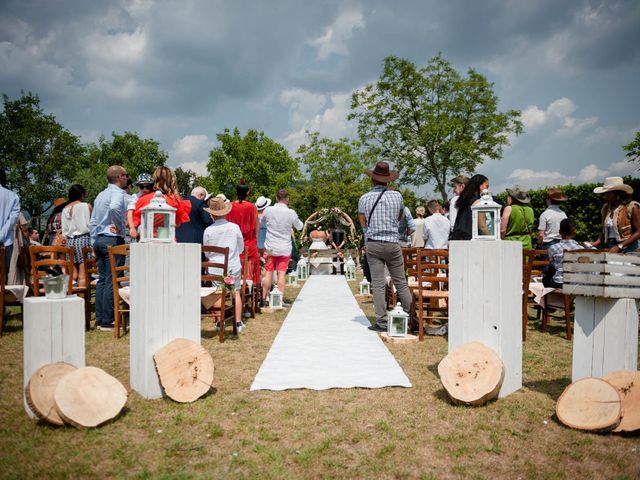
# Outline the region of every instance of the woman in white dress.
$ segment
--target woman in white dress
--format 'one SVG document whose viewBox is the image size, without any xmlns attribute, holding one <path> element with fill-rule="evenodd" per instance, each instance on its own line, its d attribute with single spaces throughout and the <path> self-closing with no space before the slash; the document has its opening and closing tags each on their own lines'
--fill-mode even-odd
<svg viewBox="0 0 640 480">
<path fill-rule="evenodd" d="M 86 190 L 82 185 L 74 184 L 69 188 L 69 200 L 62 213 L 62 232 L 66 240 L 67 246 L 74 247 L 75 251 L 73 262 L 75 264 L 73 281 L 82 287 L 86 285 L 86 273 L 82 249 L 91 246 L 89 230 L 89 223 L 92 209 L 91 205 L 85 202 Z"/>
</svg>

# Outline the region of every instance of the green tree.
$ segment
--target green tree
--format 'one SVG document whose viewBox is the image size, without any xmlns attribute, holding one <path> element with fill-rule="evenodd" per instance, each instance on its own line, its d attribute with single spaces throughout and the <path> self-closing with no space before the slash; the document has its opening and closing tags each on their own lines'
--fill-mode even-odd
<svg viewBox="0 0 640 480">
<path fill-rule="evenodd" d="M 68 131 L 50 114 L 45 114 L 40 106 L 40 99 L 36 94 L 22 92 L 22 97 L 12 102 L 7 95 L 3 95 L 4 108 L 0 116 L 0 166 L 6 173 L 8 187 L 16 192 L 20 197 L 22 206 L 32 217 L 40 215 L 49 208 L 54 197 L 66 196 L 66 191 L 70 180 L 76 171 L 85 164 L 84 148 L 77 137 Z"/>
<path fill-rule="evenodd" d="M 189 169 L 185 170 L 180 167 L 175 169 L 176 178 L 180 195 L 184 198 L 188 197 L 193 189 L 193 188 L 197 186 L 198 176 L 195 172 Z"/>
<path fill-rule="evenodd" d="M 87 149 L 87 158 L 86 167 L 77 171 L 72 182 L 81 184 L 86 188 L 88 201 L 93 201 L 99 192 L 106 187 L 106 171 L 110 165 L 122 165 L 131 176 L 134 182 L 139 173 L 145 173 L 152 174 L 157 167 L 165 165 L 168 158 L 167 153 L 160 149 L 158 141 L 151 139 L 142 139 L 137 133 L 127 132 L 120 134 L 113 132 L 110 140 L 101 135 L 97 144 L 88 144 Z"/>
<path fill-rule="evenodd" d="M 640 161 L 640 131 L 636 132 L 634 140 L 628 144 L 622 147 L 627 152 L 626 155 L 630 161 Z"/>
<path fill-rule="evenodd" d="M 385 58 L 383 71 L 377 82 L 353 93 L 350 118 L 358 120 L 358 133 L 363 143 L 371 148 L 372 152 L 393 162 L 402 174 L 402 180 L 417 185 L 433 183 L 445 202 L 447 180 L 460 173 L 472 173 L 478 165 L 487 159 L 499 159 L 511 133 L 521 134 L 522 126 L 517 109 L 499 113 L 497 107 L 498 99 L 486 78 L 471 68 L 463 78 L 442 55 L 437 55 L 424 68 L 418 68 L 410 61 L 393 56 Z"/>
<path fill-rule="evenodd" d="M 236 127 L 232 133 L 228 128 L 216 136 L 221 145 L 210 150 L 207 168 L 210 176 L 203 186 L 208 189 L 210 193 L 223 193 L 229 198 L 233 198 L 235 194 L 235 186 L 242 177 L 250 187 L 254 198 L 260 195 L 274 197 L 278 189 L 290 187 L 299 178 L 300 174 L 297 162 L 292 158 L 284 147 L 268 137 L 264 133 L 249 129 L 244 137 Z"/>
</svg>

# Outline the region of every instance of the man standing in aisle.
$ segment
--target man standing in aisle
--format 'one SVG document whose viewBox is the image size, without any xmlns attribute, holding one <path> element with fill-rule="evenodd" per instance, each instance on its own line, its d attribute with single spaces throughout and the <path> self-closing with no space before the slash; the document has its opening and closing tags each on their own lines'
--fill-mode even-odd
<svg viewBox="0 0 640 480">
<path fill-rule="evenodd" d="M 369 329 L 377 331 L 386 331 L 388 322 L 385 298 L 385 267 L 387 267 L 396 289 L 404 311 L 410 313 L 411 301 L 411 295 L 405 278 L 403 257 L 401 248 L 398 242 L 398 228 L 404 214 L 404 206 L 402 196 L 398 191 L 388 190 L 388 184 L 398 178 L 398 171 L 390 171 L 388 163 L 380 161 L 376 164 L 374 169 L 367 169 L 366 174 L 371 177 L 373 186 L 371 190 L 360 197 L 358 205 L 358 214 L 360 223 L 365 233 L 366 253 L 372 279 L 372 289 L 376 321 Z"/>
<path fill-rule="evenodd" d="M 265 249 L 268 255 L 265 269 L 266 273 L 263 282 L 263 303 L 267 300 L 271 288 L 273 271 L 277 271 L 277 287 L 283 294 L 283 299 L 286 282 L 286 273 L 292 253 L 292 242 L 291 237 L 292 227 L 301 230 L 303 225 L 296 212 L 288 207 L 289 197 L 287 190 L 282 189 L 277 192 L 276 198 L 277 202 L 274 206 L 265 209 L 260 219 L 260 225 L 266 225 Z"/>
<path fill-rule="evenodd" d="M 107 174 L 108 186 L 96 198 L 89 226 L 92 243 L 98 267 L 99 277 L 96 287 L 96 329 L 101 330 L 114 330 L 114 316 L 113 293 L 111 269 L 108 253 L 108 247 L 124 244 L 126 215 L 125 189 L 127 182 L 127 172 L 123 167 L 116 165 L 108 167 Z"/>
<path fill-rule="evenodd" d="M 0 244 L 5 247 L 5 277 L 4 281 L 6 282 L 8 276 L 10 261 L 12 255 L 13 247 L 14 227 L 18 219 L 20 212 L 20 201 L 18 195 L 6 188 L 6 172 L 0 167 Z"/>
</svg>

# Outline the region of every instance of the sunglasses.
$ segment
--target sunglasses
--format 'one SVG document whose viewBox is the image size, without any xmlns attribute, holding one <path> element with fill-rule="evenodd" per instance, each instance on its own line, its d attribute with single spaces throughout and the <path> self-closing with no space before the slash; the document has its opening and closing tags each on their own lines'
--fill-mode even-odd
<svg viewBox="0 0 640 480">
<path fill-rule="evenodd" d="M 151 190 L 153 187 L 153 185 L 148 185 L 149 184 L 145 185 L 138 185 L 138 188 L 141 190 Z"/>
</svg>

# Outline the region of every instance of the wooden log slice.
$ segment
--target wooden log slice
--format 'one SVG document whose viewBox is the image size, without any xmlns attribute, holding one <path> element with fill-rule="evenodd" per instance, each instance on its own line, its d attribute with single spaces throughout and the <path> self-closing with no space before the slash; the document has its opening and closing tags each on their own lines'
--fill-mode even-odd
<svg viewBox="0 0 640 480">
<path fill-rule="evenodd" d="M 584 378 L 573 383 L 566 388 L 558 400 L 556 406 L 556 415 L 563 424 L 572 428 L 589 431 L 608 431 L 614 428 L 619 424 L 622 413 L 622 401 L 620 395 L 614 386 L 601 378 Z"/>
<path fill-rule="evenodd" d="M 54 425 L 63 426 L 64 422 L 55 408 L 54 393 L 60 379 L 78 369 L 70 364 L 62 362 L 48 364 L 38 369 L 32 376 L 29 381 L 25 390 L 27 402 L 29 406 L 39 419 L 42 419 Z"/>
<path fill-rule="evenodd" d="M 201 345 L 189 340 L 181 338 L 174 340 L 159 350 L 154 356 L 156 367 L 161 384 L 167 396 L 178 402 L 185 403 L 193 402 L 208 392 L 212 386 L 214 373 L 214 364 L 211 356 Z"/>
<path fill-rule="evenodd" d="M 128 394 L 124 386 L 115 378 L 98 368 L 92 367 L 84 367 L 68 374 L 59 381 L 54 393 L 54 397 L 57 411 L 64 421 L 78 428 L 87 427 L 96 427 L 117 417 L 126 403 Z"/>
<path fill-rule="evenodd" d="M 442 385 L 455 403 L 471 405 L 481 405 L 492 399 L 497 395 L 504 380 L 504 367 L 502 361 L 493 350 L 478 342 L 472 342 L 461 345 L 454 351 L 449 353 L 438 365 L 438 371 Z"/>
<path fill-rule="evenodd" d="M 602 378 L 611 384 L 616 388 L 622 399 L 622 418 L 620 423 L 612 432 L 632 432 L 640 430 L 640 372 L 636 371 L 626 371 L 624 370 L 611 373 Z"/>
</svg>

